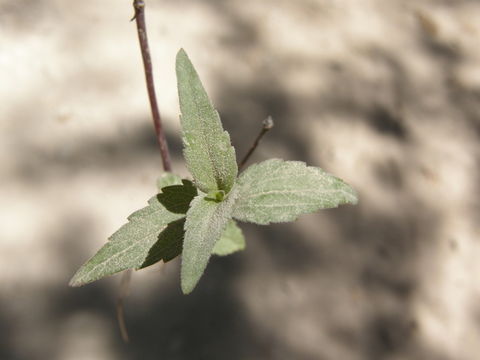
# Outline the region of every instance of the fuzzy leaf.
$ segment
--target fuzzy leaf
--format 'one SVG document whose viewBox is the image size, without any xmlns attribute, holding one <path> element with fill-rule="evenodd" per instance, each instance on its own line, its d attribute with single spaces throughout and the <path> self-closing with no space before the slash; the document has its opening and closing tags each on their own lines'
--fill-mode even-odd
<svg viewBox="0 0 480 360">
<path fill-rule="evenodd" d="M 246 245 L 244 236 L 241 230 L 238 226 L 234 220 L 230 220 L 227 225 L 227 226 L 219 240 L 215 244 L 212 254 L 222 256 L 229 255 L 235 252 L 239 251 L 244 250 Z"/>
<path fill-rule="evenodd" d="M 184 235 L 184 230 L 185 218 L 183 218 L 170 223 L 160 234 L 157 241 L 150 249 L 145 260 L 139 268 L 144 268 L 154 264 L 161 260 L 167 262 L 175 258 L 181 254 Z"/>
<path fill-rule="evenodd" d="M 238 171 L 234 149 L 231 145 L 229 134 L 223 130 L 219 115 L 213 106 L 194 68 L 185 51 L 182 49 L 177 53 L 176 68 L 181 115 L 181 122 L 183 133 L 184 154 L 188 168 L 194 179 L 196 186 L 202 191 L 206 193 L 213 190 L 224 190 L 227 194 L 234 184 Z"/>
<path fill-rule="evenodd" d="M 174 185 L 181 185 L 182 183 L 181 177 L 172 173 L 168 172 L 164 172 L 157 180 L 157 189 L 160 193 L 163 187 Z"/>
<path fill-rule="evenodd" d="M 197 194 L 197 190 L 189 180 L 179 180 L 180 184 L 162 187 L 165 190 L 149 200 L 149 206 L 136 211 L 129 216 L 128 219 L 130 221 L 147 216 L 153 211 L 160 209 L 164 209 L 177 214 L 186 214 L 190 203 Z"/>
<path fill-rule="evenodd" d="M 168 210 L 174 213 L 186 214 L 189 208 L 190 203 L 197 194 L 197 189 L 194 187 L 192 182 L 188 180 L 182 180 L 182 185 L 175 185 L 167 186 L 162 188 L 162 192 L 158 196 L 159 200 L 166 208 Z"/>
<path fill-rule="evenodd" d="M 169 224 L 165 230 L 160 235 L 157 242 L 151 248 L 146 259 L 141 268 L 147 267 L 160 261 L 167 262 L 174 259 L 181 254 L 183 246 L 185 217 Z M 220 238 L 216 243 L 212 252 L 213 255 L 226 256 L 238 251 L 244 250 L 246 245 L 243 233 L 234 220 L 230 220 L 227 225 Z"/>
<path fill-rule="evenodd" d="M 313 212 L 320 209 L 332 208 L 342 204 L 354 204 L 358 201 L 355 191 L 347 184 L 340 179 L 325 172 L 321 169 L 316 167 L 307 167 L 304 162 L 290 161 L 285 161 L 278 159 L 272 159 L 251 166 L 239 177 L 237 186 L 239 193 L 233 215 L 237 220 L 262 224 L 267 224 L 273 222 L 286 222 L 295 220 L 300 214 Z"/>
<path fill-rule="evenodd" d="M 151 248 L 157 241 L 161 233 L 166 229 L 168 224 L 183 217 L 183 214 L 176 214 L 169 211 L 161 204 L 157 195 L 149 200 L 149 206 L 136 212 L 129 217 L 129 222 L 124 225 L 110 237 L 108 242 L 90 259 L 79 269 L 70 282 L 70 286 L 80 286 L 127 269 L 141 267 L 147 257 L 148 253 Z"/>
<path fill-rule="evenodd" d="M 135 212 L 128 217 L 129 222 L 112 235 L 107 243 L 89 260 L 79 269 L 70 282 L 70 286 L 79 286 L 130 268 L 138 268 L 151 265 L 155 259 L 167 261 L 178 255 L 181 251 L 181 244 L 183 237 L 183 227 L 185 215 L 192 199 L 196 196 L 197 191 L 189 180 L 183 180 L 181 185 L 175 185 L 163 187 L 163 192 L 151 198 L 148 206 Z"/>
<path fill-rule="evenodd" d="M 195 287 L 203 273 L 207 265 L 215 244 L 223 233 L 231 216 L 236 197 L 236 192 L 234 188 L 221 203 L 207 198 L 205 194 L 200 194 L 192 201 L 191 206 L 188 212 L 185 227 L 185 236 L 183 245 L 181 275 L 181 283 L 182 291 L 186 294 L 190 293 Z"/>
</svg>

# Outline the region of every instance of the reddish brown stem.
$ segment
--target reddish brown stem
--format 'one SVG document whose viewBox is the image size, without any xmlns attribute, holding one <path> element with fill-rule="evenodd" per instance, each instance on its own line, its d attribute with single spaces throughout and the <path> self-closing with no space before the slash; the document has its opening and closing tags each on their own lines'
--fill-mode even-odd
<svg viewBox="0 0 480 360">
<path fill-rule="evenodd" d="M 172 171 L 170 155 L 165 135 L 157 102 L 153 76 L 152 64 L 148 42 L 145 15 L 145 2 L 142 0 L 134 0 L 133 5 L 135 12 L 134 16 L 132 20 L 136 19 L 137 30 L 144 68 L 146 80 L 147 89 L 154 126 L 157 139 L 159 145 L 163 168 L 167 172 Z M 129 342 L 129 338 L 124 315 L 124 300 L 128 295 L 131 279 L 132 270 L 128 269 L 122 274 L 120 294 L 118 296 L 116 309 L 118 322 L 122 337 L 125 342 Z"/>
<path fill-rule="evenodd" d="M 137 29 L 144 67 L 147 89 L 155 131 L 159 145 L 164 171 L 172 171 L 170 156 L 167 142 L 165 136 L 157 103 L 153 75 L 152 64 L 148 42 L 145 17 L 145 2 L 142 0 L 134 0 L 133 5 L 135 10 L 135 14 L 132 20 L 136 20 Z"/>
<path fill-rule="evenodd" d="M 239 170 L 240 170 L 244 167 L 248 160 L 255 150 L 259 144 L 259 143 L 262 138 L 269 130 L 273 128 L 274 124 L 273 119 L 269 116 L 264 120 L 262 124 L 262 128 L 260 132 L 249 150 L 242 160 L 239 165 Z"/>
<path fill-rule="evenodd" d="M 127 269 L 122 275 L 120 287 L 120 294 L 118 295 L 116 307 L 117 317 L 119 327 L 122 338 L 127 344 L 129 341 L 129 337 L 125 320 L 124 313 L 124 303 L 123 305 L 124 300 L 128 295 L 130 286 L 131 276 L 132 271 Z"/>
</svg>

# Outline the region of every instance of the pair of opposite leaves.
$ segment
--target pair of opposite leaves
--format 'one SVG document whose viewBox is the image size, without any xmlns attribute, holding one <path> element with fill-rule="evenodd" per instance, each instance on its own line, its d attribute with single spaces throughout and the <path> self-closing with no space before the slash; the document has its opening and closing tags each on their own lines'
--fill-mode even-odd
<svg viewBox="0 0 480 360">
<path fill-rule="evenodd" d="M 316 167 L 309 167 L 302 162 L 271 159 L 251 166 L 237 178 L 238 169 L 234 149 L 231 145 L 229 134 L 223 130 L 219 115 L 210 101 L 194 68 L 185 51 L 181 48 L 176 59 L 176 67 L 185 159 L 194 181 L 184 180 L 173 174 L 166 174 L 158 180 L 159 194 L 149 199 L 149 205 L 129 216 L 129 222 L 121 227 L 98 252 L 79 269 L 70 282 L 70 286 L 79 286 L 127 269 L 140 269 L 162 260 L 166 262 L 182 254 L 181 277 L 181 289 L 186 295 L 193 290 L 203 273 L 212 254 L 227 255 L 246 247 L 243 235 L 233 219 L 260 224 L 293 221 L 301 214 L 349 203 L 354 204 L 358 201 L 355 192 L 348 184 Z"/>
</svg>

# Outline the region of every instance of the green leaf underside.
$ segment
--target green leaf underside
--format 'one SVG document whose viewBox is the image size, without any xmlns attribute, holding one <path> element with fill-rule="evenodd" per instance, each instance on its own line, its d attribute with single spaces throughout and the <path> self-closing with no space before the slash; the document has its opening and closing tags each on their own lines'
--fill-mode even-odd
<svg viewBox="0 0 480 360">
<path fill-rule="evenodd" d="M 79 269 L 70 282 L 70 286 L 80 286 L 127 269 L 144 267 L 147 259 L 150 263 L 153 255 L 149 256 L 151 248 L 158 242 L 162 243 L 156 247 L 155 253 L 158 253 L 158 249 L 164 249 L 165 253 L 160 255 L 159 259 L 169 259 L 175 252 L 172 239 L 173 235 L 178 234 L 178 226 L 175 222 L 185 217 L 185 213 L 175 213 L 168 210 L 163 203 L 164 199 L 159 194 L 151 198 L 148 206 L 137 211 L 128 217 L 129 222 L 125 224 L 109 238 L 108 242 L 90 259 Z M 190 194 L 192 200 L 195 195 L 189 188 L 192 184 L 187 181 L 181 186 L 175 186 L 177 194 L 170 190 L 168 201 L 176 196 L 185 203 L 187 202 L 186 194 Z"/>
<path fill-rule="evenodd" d="M 278 159 L 271 159 L 261 163 L 252 165 L 246 171 L 242 173 L 237 182 L 238 198 L 234 208 L 233 217 L 238 220 L 260 224 L 268 224 L 274 222 L 286 222 L 295 220 L 300 214 L 313 212 L 321 209 L 337 207 L 342 204 L 356 204 L 357 198 L 355 191 L 342 180 L 325 172 L 320 168 L 306 166 L 304 162 L 290 161 L 285 161 Z"/>
<path fill-rule="evenodd" d="M 183 133 L 184 154 L 188 168 L 194 179 L 196 186 L 202 191 L 206 193 L 213 190 L 224 190 L 227 194 L 234 184 L 238 171 L 234 149 L 231 145 L 229 134 L 223 130 L 219 115 L 210 101 L 196 72 L 185 51 L 181 49 L 177 54 L 176 63 L 176 69 L 181 115 L 181 122 Z"/>
<path fill-rule="evenodd" d="M 238 251 L 244 250 L 246 246 L 245 239 L 241 230 L 238 226 L 234 220 L 230 220 L 227 225 L 222 235 L 215 245 L 213 249 L 212 254 L 220 256 L 226 256 Z"/>
<path fill-rule="evenodd" d="M 183 245 L 181 275 L 181 283 L 182 291 L 186 294 L 190 293 L 195 287 L 203 273 L 207 265 L 215 244 L 223 233 L 231 216 L 236 197 L 236 192 L 234 188 L 222 202 L 217 202 L 206 198 L 204 194 L 200 194 L 192 201 L 191 206 L 188 212 L 185 227 L 185 236 Z"/>
</svg>

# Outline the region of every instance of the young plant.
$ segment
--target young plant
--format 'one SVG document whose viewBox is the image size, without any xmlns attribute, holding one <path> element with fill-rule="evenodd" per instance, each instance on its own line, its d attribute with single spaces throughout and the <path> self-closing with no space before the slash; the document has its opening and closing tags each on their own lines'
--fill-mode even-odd
<svg viewBox="0 0 480 360">
<path fill-rule="evenodd" d="M 332 208 L 342 204 L 356 204 L 357 198 L 356 193 L 348 184 L 316 167 L 307 166 L 302 162 L 272 159 L 250 166 L 237 178 L 238 168 L 234 149 L 231 144 L 229 134 L 223 130 L 219 115 L 211 103 L 193 66 L 183 48 L 177 53 L 176 70 L 181 113 L 182 136 L 187 167 L 193 177 L 193 182 L 169 173 L 164 174 L 158 181 L 159 193 L 148 201 L 148 206 L 135 212 L 128 217 L 128 223 L 122 226 L 97 253 L 80 268 L 70 282 L 70 286 L 80 286 L 127 269 L 140 269 L 161 261 L 167 262 L 182 254 L 181 275 L 181 287 L 184 294 L 190 293 L 198 283 L 212 254 L 227 255 L 245 248 L 245 239 L 235 220 L 261 224 L 293 221 L 301 214 L 314 212 L 320 209 Z"/>
</svg>

